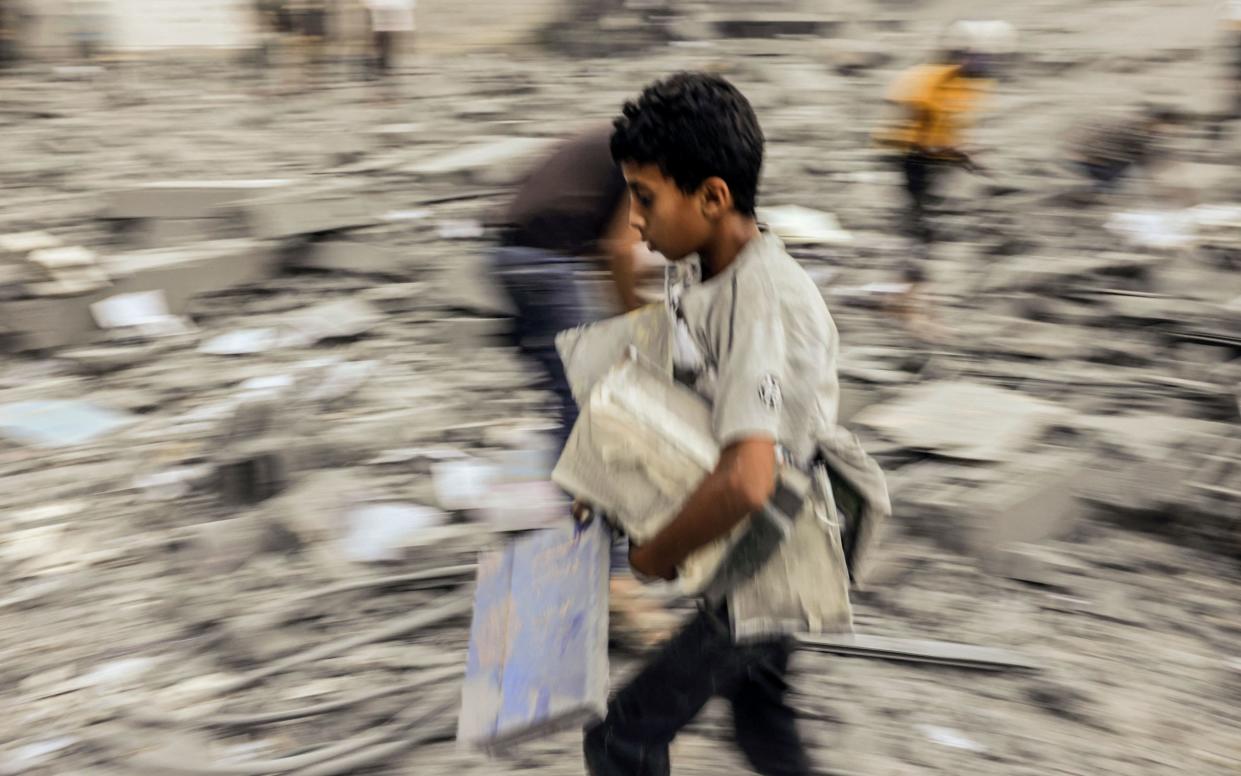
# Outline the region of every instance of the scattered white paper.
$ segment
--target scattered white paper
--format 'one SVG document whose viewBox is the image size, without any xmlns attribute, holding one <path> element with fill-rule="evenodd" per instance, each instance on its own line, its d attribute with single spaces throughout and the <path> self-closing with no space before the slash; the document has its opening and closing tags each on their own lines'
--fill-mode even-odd
<svg viewBox="0 0 1241 776">
<path fill-rule="evenodd" d="M 296 381 L 290 374 L 278 374 L 255 377 L 245 380 L 238 387 L 241 392 L 248 394 L 268 395 L 273 394 L 278 394 L 292 387 Z"/>
<path fill-rule="evenodd" d="M 1192 212 L 1187 210 L 1175 211 L 1142 211 L 1122 212 L 1112 215 L 1104 224 L 1104 228 L 1134 244 L 1157 248 L 1177 248 L 1191 245 L 1195 240 L 1197 223 Z"/>
<path fill-rule="evenodd" d="M 381 219 L 388 222 L 394 222 L 420 220 L 430 217 L 434 212 L 427 208 L 416 208 L 418 209 L 396 210 L 387 212 L 382 215 Z"/>
<path fill-rule="evenodd" d="M 982 745 L 965 736 L 957 731 L 944 727 L 932 725 L 920 724 L 918 728 L 928 739 L 936 743 L 953 748 L 979 753 L 986 750 Z"/>
<path fill-rule="evenodd" d="M 187 329 L 185 323 L 169 312 L 163 290 L 155 290 L 116 295 L 92 304 L 90 308 L 95 321 L 100 328 L 111 329 L 135 328 L 150 333 L 181 333 Z"/>
<path fill-rule="evenodd" d="M 80 678 L 81 684 L 89 687 L 112 686 L 123 685 L 135 682 L 153 669 L 156 664 L 156 659 L 145 657 L 133 657 L 120 659 L 102 664 Z"/>
<path fill-rule="evenodd" d="M 299 335 L 295 332 L 281 331 L 274 328 L 254 328 L 237 330 L 216 336 L 202 343 L 197 350 L 202 353 L 212 355 L 247 355 L 261 353 L 280 348 L 310 344 L 308 338 Z"/>
<path fill-rule="evenodd" d="M 474 459 L 446 461 L 432 465 L 433 486 L 438 503 L 442 508 L 455 511 L 477 509 L 482 505 L 493 482 L 501 472 L 499 466 Z"/>
<path fill-rule="evenodd" d="M 399 560 L 407 541 L 426 529 L 442 526 L 447 522 L 447 515 L 434 509 L 414 504 L 390 502 L 363 504 L 349 510 L 346 515 L 347 532 L 343 542 L 343 553 L 349 560 L 357 562 L 375 562 Z"/>
<path fill-rule="evenodd" d="M 173 501 L 186 495 L 192 490 L 194 483 L 206 480 L 212 473 L 212 469 L 207 465 L 175 467 L 137 476 L 133 480 L 134 487 L 142 491 L 146 500 L 160 502 Z"/>
</svg>

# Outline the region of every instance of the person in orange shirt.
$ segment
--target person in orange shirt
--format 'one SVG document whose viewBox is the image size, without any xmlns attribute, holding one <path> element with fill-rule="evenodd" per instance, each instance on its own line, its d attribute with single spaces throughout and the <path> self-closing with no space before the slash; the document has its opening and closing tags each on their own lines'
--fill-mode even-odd
<svg viewBox="0 0 1241 776">
<path fill-rule="evenodd" d="M 896 124 L 880 132 L 877 138 L 882 145 L 898 150 L 909 201 L 908 227 L 911 234 L 927 250 L 933 239 L 933 231 L 927 219 L 927 205 L 933 200 L 936 180 L 943 170 L 951 166 L 975 167 L 972 160 L 962 147 L 963 131 L 989 85 L 988 75 L 992 55 L 984 52 L 984 34 L 960 24 L 950 32 L 952 40 L 937 62 L 916 66 L 904 72 L 890 88 L 886 99 L 901 108 L 902 116 Z M 921 280 L 922 268 L 918 266 L 910 269 L 910 280 Z"/>
</svg>

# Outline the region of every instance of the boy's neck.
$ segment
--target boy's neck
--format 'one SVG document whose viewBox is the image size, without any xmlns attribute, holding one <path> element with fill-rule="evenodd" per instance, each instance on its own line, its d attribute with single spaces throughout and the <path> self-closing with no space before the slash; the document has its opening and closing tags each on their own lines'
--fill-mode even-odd
<svg viewBox="0 0 1241 776">
<path fill-rule="evenodd" d="M 707 242 L 698 252 L 704 279 L 718 275 L 733 263 L 750 240 L 758 236 L 759 232 L 757 221 L 754 217 L 732 212 L 720 223 L 719 227 Z"/>
</svg>

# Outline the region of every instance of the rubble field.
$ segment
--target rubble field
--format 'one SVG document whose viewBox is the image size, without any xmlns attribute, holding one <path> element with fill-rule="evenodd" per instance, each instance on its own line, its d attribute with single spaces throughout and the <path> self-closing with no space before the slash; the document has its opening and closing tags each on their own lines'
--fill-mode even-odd
<svg viewBox="0 0 1241 776">
<path fill-rule="evenodd" d="M 842 414 L 888 471 L 895 512 L 873 581 L 854 596 L 858 634 L 991 647 L 1020 659 L 994 670 L 799 651 L 793 680 L 805 736 L 826 773 L 867 775 L 1236 774 L 1241 770 L 1241 433 L 1241 191 L 1234 173 L 1241 134 L 1215 116 L 1228 95 L 1205 4 L 1101 2 L 1073 17 L 1069 3 L 1036 3 L 1013 13 L 1022 43 L 975 130 L 987 176 L 954 175 L 934 218 L 942 237 L 928 265 L 933 318 L 910 331 L 891 310 L 911 248 L 899 231 L 903 195 L 898 170 L 869 140 L 886 113 L 880 97 L 895 73 L 924 55 L 950 4 L 856 3 L 809 39 L 733 38 L 570 59 L 532 50 L 416 60 L 383 91 L 326 68 L 311 87 L 286 94 L 250 71 L 215 62 L 121 63 L 99 72 L 34 67 L 0 76 L 0 332 L 8 353 L 0 362 L 0 669 L 10 700 L 0 712 L 0 774 L 581 774 L 580 734 L 554 735 L 491 760 L 454 742 L 475 558 L 517 529 L 560 518 L 558 493 L 528 472 L 547 465 L 550 400 L 507 337 L 506 304 L 487 279 L 488 230 L 514 181 L 550 141 L 610 116 L 648 80 L 680 68 L 718 68 L 753 100 L 769 141 L 761 206 L 821 287 L 841 333 Z M 1153 96 L 1175 99 L 1193 120 L 1178 132 L 1162 176 L 1083 207 L 1055 140 L 1076 117 Z M 745 773 L 724 708 L 713 706 L 672 745 L 677 774 Z M 612 652 L 613 682 L 635 670 L 642 656 L 632 645 Z M 668 38 L 699 29 L 687 15 Z"/>
</svg>

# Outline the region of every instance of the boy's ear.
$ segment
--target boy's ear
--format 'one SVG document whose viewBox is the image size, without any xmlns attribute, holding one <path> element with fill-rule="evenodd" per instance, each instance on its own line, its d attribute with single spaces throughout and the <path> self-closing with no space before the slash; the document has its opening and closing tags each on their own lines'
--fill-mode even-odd
<svg viewBox="0 0 1241 776">
<path fill-rule="evenodd" d="M 700 208 L 703 216 L 709 219 L 716 219 L 721 217 L 731 209 L 733 204 L 731 192 L 726 182 L 721 178 L 717 176 L 708 178 L 701 184 L 699 191 Z"/>
</svg>

